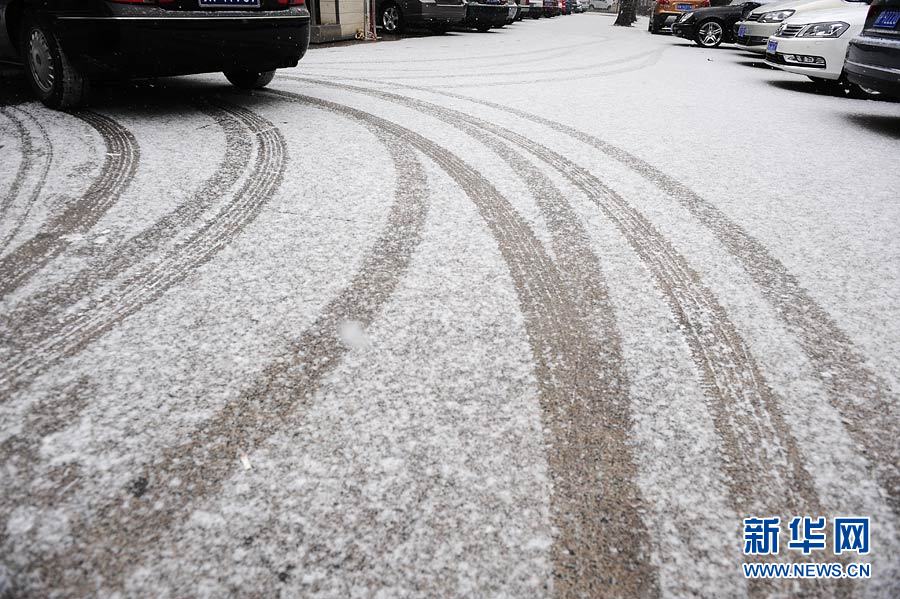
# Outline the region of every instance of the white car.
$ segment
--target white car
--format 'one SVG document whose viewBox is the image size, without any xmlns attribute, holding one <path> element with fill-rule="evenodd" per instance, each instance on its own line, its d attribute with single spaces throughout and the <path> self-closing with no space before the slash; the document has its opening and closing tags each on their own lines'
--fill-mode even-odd
<svg viewBox="0 0 900 599">
<path fill-rule="evenodd" d="M 841 7 L 850 3 L 843 0 L 788 0 L 774 3 L 765 3 L 753 10 L 734 26 L 734 34 L 735 44 L 743 49 L 764 54 L 768 38 L 773 36 L 784 20 L 805 11 Z"/>
<path fill-rule="evenodd" d="M 844 63 L 850 40 L 862 31 L 868 11 L 868 5 L 863 3 L 846 3 L 842 7 L 823 10 L 805 11 L 785 20 L 773 36 L 768 40 L 766 50 L 766 64 L 789 72 L 805 75 L 818 82 L 839 81 L 844 82 Z"/>
<path fill-rule="evenodd" d="M 616 0 L 590 0 L 589 5 L 590 9 L 594 10 L 607 11 L 611 11 L 615 5 L 616 7 Z"/>
</svg>

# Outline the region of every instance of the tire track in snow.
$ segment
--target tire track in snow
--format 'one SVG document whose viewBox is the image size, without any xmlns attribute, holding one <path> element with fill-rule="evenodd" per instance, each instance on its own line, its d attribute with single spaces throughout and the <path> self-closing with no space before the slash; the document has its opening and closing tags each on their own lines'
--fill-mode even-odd
<svg viewBox="0 0 900 599">
<path fill-rule="evenodd" d="M 650 561 L 651 538 L 640 516 L 643 512 L 629 436 L 633 430 L 629 393 L 629 384 L 621 352 L 621 341 L 599 259 L 591 249 L 588 236 L 571 206 L 549 179 L 520 154 L 480 127 L 481 122 L 451 110 L 399 95 L 334 83 L 328 86 L 369 95 L 431 115 L 469 134 L 501 157 L 522 175 L 551 231 L 553 249 L 559 264 L 559 276 L 570 295 L 565 321 L 559 323 L 570 328 L 554 332 L 560 341 L 549 345 L 563 353 L 565 364 L 557 369 L 544 366 L 538 377 L 542 384 L 542 415 L 551 438 L 548 460 L 553 480 L 551 512 L 557 533 L 553 549 L 554 576 L 559 596 L 651 597 L 659 594 L 657 573 Z"/>
<path fill-rule="evenodd" d="M 769 513 L 817 513 L 819 500 L 796 443 L 783 417 L 776 397 L 764 379 L 747 345 L 715 297 L 688 263 L 644 216 L 590 173 L 548 148 L 512 131 L 455 111 L 395 94 L 345 86 L 360 92 L 410 103 L 418 108 L 450 113 L 458 120 L 471 122 L 527 151 L 557 170 L 599 207 L 620 232 L 654 277 L 683 333 L 704 384 L 725 458 L 722 469 L 730 483 L 732 498 L 738 514 Z M 305 78 L 286 77 L 340 88 L 341 84 Z"/>
<path fill-rule="evenodd" d="M 145 302 L 138 288 L 146 283 L 146 276 L 141 274 L 101 297 L 96 294 L 102 286 L 135 266 L 135 262 L 153 254 L 194 224 L 217 203 L 237 182 L 243 173 L 251 170 L 253 147 L 253 132 L 273 126 L 241 112 L 235 113 L 203 102 L 199 107 L 224 131 L 226 147 L 224 156 L 213 174 L 190 199 L 159 219 L 151 226 L 106 253 L 103 257 L 75 275 L 30 297 L 22 307 L 0 318 L 9 336 L 3 341 L 19 359 L 0 370 L 0 385 L 14 386 L 16 380 L 28 378 L 70 354 L 72 347 L 82 348 L 109 327 L 95 324 L 105 320 L 111 325 L 133 310 L 123 306 L 121 299 L 115 299 L 115 315 L 110 314 L 112 298 L 137 298 L 137 302 Z M 75 314 L 67 314 L 67 308 L 82 299 L 98 297 Z M 230 199 L 231 203 L 240 202 L 246 191 L 246 186 Z M 190 265 L 176 264 L 171 268 L 185 274 Z M 279 166 L 266 163 L 257 167 L 256 174 L 261 170 Z M 190 256 L 184 256 L 186 263 L 193 264 Z M 253 174 L 248 180 L 256 180 Z"/>
<path fill-rule="evenodd" d="M 456 56 L 444 58 L 423 58 L 414 60 L 417 63 L 440 62 L 457 62 L 481 60 L 493 61 L 499 58 L 521 58 L 521 52 L 513 52 L 515 53 L 482 55 Z M 380 60 L 374 61 L 353 60 L 349 61 L 338 61 L 318 62 L 310 65 L 315 67 L 327 65 L 352 65 L 357 67 L 364 65 L 403 64 L 408 64 L 410 60 Z M 571 50 L 577 48 L 596 45 L 597 41 L 604 41 L 610 39 L 609 37 L 599 37 L 588 42 L 581 42 L 581 43 L 542 49 L 544 51 L 554 51 Z"/>
<path fill-rule="evenodd" d="M 404 81 L 424 79 L 439 79 L 443 81 L 458 79 L 496 78 L 506 76 L 552 74 L 557 74 L 561 71 L 557 68 L 551 69 L 533 69 L 518 71 L 506 71 L 485 73 L 481 72 L 471 73 L 455 73 L 431 75 L 416 75 L 393 77 Z M 579 71 L 590 71 L 602 67 L 627 63 L 654 56 L 660 55 L 665 48 L 660 48 L 650 51 L 642 52 L 635 55 L 612 59 L 593 64 L 567 68 L 566 72 Z M 595 75 L 605 75 L 615 71 L 608 71 L 599 73 L 588 73 L 571 77 L 573 79 L 581 79 Z M 543 81 L 543 79 L 508 82 L 495 82 L 489 85 L 516 83 L 531 83 Z M 387 78 L 380 81 L 392 81 Z M 479 83 L 474 85 L 483 86 Z"/>
<path fill-rule="evenodd" d="M 10 189 L 0 204 L 0 220 L 7 222 L 12 221 L 6 216 L 10 208 L 20 195 L 24 196 L 24 201 L 20 204 L 19 213 L 12 225 L 0 240 L 0 251 L 6 248 L 14 238 L 27 218 L 46 181 L 53 158 L 53 148 L 48 135 L 41 122 L 22 108 L 9 106 L 0 108 L 0 112 L 12 122 L 21 140 L 22 148 L 22 160 Z M 32 136 L 22 119 L 16 116 L 16 111 L 25 115 L 40 132 L 41 142 L 39 146 L 35 144 Z M 38 170 L 38 176 L 30 191 L 21 192 L 23 186 L 33 170 Z M 34 160 L 40 158 L 43 166 L 35 169 Z"/>
<path fill-rule="evenodd" d="M 369 119 L 367 114 L 351 109 L 296 97 L 289 100 L 314 106 L 358 120 L 371 129 L 388 149 L 398 175 L 395 197 L 384 229 L 349 285 L 325 307 L 315 322 L 282 352 L 247 390 L 210 420 L 204 422 L 187 443 L 163 450 L 136 480 L 144 480 L 141 492 L 128 499 L 117 497 L 102 507 L 94 517 L 72 536 L 83 546 L 83 556 L 73 557 L 71 552 L 37 565 L 45 581 L 80 569 L 80 580 L 74 582 L 88 589 L 98 569 L 103 570 L 107 586 L 120 585 L 129 567 L 139 562 L 143 550 L 163 540 L 163 535 L 189 515 L 194 503 L 214 495 L 235 472 L 241 452 L 250 453 L 272 435 L 293 410 L 311 399 L 322 381 L 349 349 L 338 333 L 342 323 L 356 322 L 366 329 L 381 311 L 405 273 L 422 238 L 428 209 L 428 187 L 424 169 L 401 135 Z M 176 489 L 167 484 L 174 477 L 187 482 Z"/>
<path fill-rule="evenodd" d="M 0 372 L 0 387 L 13 388 L 20 383 L 27 383 L 33 375 L 50 364 L 74 354 L 128 316 L 139 311 L 189 275 L 194 270 L 211 259 L 248 225 L 252 222 L 281 184 L 287 163 L 286 143 L 280 131 L 270 122 L 250 111 L 224 102 L 218 107 L 243 122 L 258 141 L 258 152 L 252 172 L 230 202 L 221 208 L 217 215 L 183 242 L 179 243 L 159 261 L 144 268 L 99 300 L 89 309 L 72 315 L 56 335 L 52 335 Z"/>
<path fill-rule="evenodd" d="M 68 235 L 85 233 L 116 203 L 134 176 L 140 157 L 139 147 L 131 132 L 111 118 L 89 111 L 78 111 L 69 113 L 90 125 L 102 136 L 106 147 L 106 156 L 99 176 L 79 199 L 71 203 L 58 215 L 50 219 L 41 232 L 20 245 L 13 251 L 0 259 L 0 296 L 6 295 L 19 287 L 46 264 L 63 251 L 69 244 Z"/>
<path fill-rule="evenodd" d="M 895 515 L 900 516 L 900 440 L 896 433 L 896 424 L 900 419 L 898 400 L 887 381 L 868 365 L 863 354 L 829 313 L 802 286 L 796 276 L 757 239 L 692 189 L 638 157 L 615 145 L 570 126 L 514 108 L 452 92 L 395 84 L 400 87 L 433 93 L 490 107 L 545 126 L 591 146 L 619 162 L 662 190 L 684 207 L 700 224 L 711 232 L 754 281 L 785 327 L 795 335 L 827 394 L 831 405 L 838 411 L 851 438 L 867 461 L 871 474 L 885 492 L 885 501 Z"/>
</svg>

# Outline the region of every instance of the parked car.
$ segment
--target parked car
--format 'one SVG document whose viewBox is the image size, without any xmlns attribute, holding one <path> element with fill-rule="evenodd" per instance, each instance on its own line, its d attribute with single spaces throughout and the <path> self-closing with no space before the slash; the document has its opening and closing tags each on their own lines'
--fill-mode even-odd
<svg viewBox="0 0 900 599">
<path fill-rule="evenodd" d="M 168 3 L 124 3 L 99 0 L 27 2 L 23 0 L 0 0 L 0 59 L 24 63 L 31 87 L 38 98 L 48 106 L 61 109 L 80 105 L 87 102 L 91 81 L 223 72 L 231 83 L 240 88 L 262 88 L 272 80 L 276 69 L 296 66 L 309 47 L 310 15 L 302 1 L 249 0 L 239 8 L 224 0 L 178 0 Z"/>
<path fill-rule="evenodd" d="M 789 72 L 805 75 L 821 84 L 843 90 L 854 95 L 866 95 L 866 91 L 854 84 L 847 82 L 844 72 L 844 64 L 850 40 L 862 31 L 868 11 L 868 6 L 862 3 L 846 3 L 843 7 L 821 10 L 800 12 L 784 21 L 774 36 L 769 39 L 766 50 L 766 64 Z"/>
<path fill-rule="evenodd" d="M 473 28 L 481 32 L 485 32 L 492 28 L 501 27 L 505 26 L 509 10 L 506 0 L 484 0 L 477 2 L 468 1 L 465 5 L 465 16 L 461 24 L 466 27 Z"/>
<path fill-rule="evenodd" d="M 682 14 L 672 26 L 673 35 L 691 40 L 703 47 L 711 48 L 718 47 L 722 42 L 733 43 L 733 25 L 740 20 L 744 14 L 759 6 L 760 1 L 733 0 L 730 4 L 723 6 L 702 8 L 695 11 Z"/>
<path fill-rule="evenodd" d="M 586 10 L 585 5 L 586 7 L 585 1 L 587 0 L 577 0 L 575 1 L 574 12 L 577 13 L 584 13 Z"/>
<path fill-rule="evenodd" d="M 850 82 L 895 98 L 900 98 L 900 0 L 874 0 L 871 5 L 862 32 L 858 37 L 851 39 L 845 64 L 846 77 Z"/>
<path fill-rule="evenodd" d="M 775 34 L 783 21 L 798 12 L 843 6 L 846 2 L 842 0 L 783 0 L 778 2 L 761 2 L 760 6 L 747 13 L 743 19 L 734 25 L 734 34 L 735 44 L 746 50 L 764 55 L 768 38 Z"/>
<path fill-rule="evenodd" d="M 559 0 L 544 0 L 544 7 L 543 16 L 548 17 L 555 17 L 561 15 Z"/>
<path fill-rule="evenodd" d="M 657 34 L 663 32 L 671 32 L 671 27 L 675 21 L 682 13 L 689 12 L 702 8 L 710 6 L 710 0 L 654 0 L 651 7 L 648 29 L 652 34 Z"/>
<path fill-rule="evenodd" d="M 375 7 L 377 18 L 377 26 L 387 33 L 401 33 L 410 27 L 420 27 L 427 28 L 437 33 L 444 33 L 453 25 L 462 21 L 466 15 L 465 0 L 434 0 L 430 1 L 414 0 L 375 0 Z"/>
<path fill-rule="evenodd" d="M 604 11 L 612 11 L 616 10 L 617 6 L 617 2 L 614 0 L 590 0 L 589 4 L 589 8 L 593 10 Z"/>
</svg>

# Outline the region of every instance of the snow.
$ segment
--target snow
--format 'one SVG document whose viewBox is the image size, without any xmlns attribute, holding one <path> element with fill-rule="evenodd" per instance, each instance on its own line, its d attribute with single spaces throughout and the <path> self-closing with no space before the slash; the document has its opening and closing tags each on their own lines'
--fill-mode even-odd
<svg viewBox="0 0 900 599">
<path fill-rule="evenodd" d="M 10 316 L 34 307 L 33 295 L 65 281 L 191 198 L 225 156 L 225 133 L 190 100 L 205 92 L 252 111 L 281 131 L 287 160 L 282 183 L 242 231 L 153 300 L 57 361 L 38 351 L 39 375 L 0 391 L 0 586 L 42 595 L 76 590 L 77 570 L 53 579 L 35 573 L 36 564 L 57 564 L 83 543 L 107 509 L 154 519 L 163 510 L 178 511 L 150 540 L 109 535 L 133 557 L 121 571 L 99 562 L 85 579 L 105 596 L 210 597 L 253 592 L 270 596 L 550 596 L 561 582 L 555 576 L 554 463 L 532 327 L 502 249 L 526 247 L 521 238 L 497 239 L 460 185 L 431 157 L 404 140 L 403 160 L 420 163 L 428 191 L 420 235 L 387 297 L 365 297 L 379 308 L 371 321 L 345 314 L 317 340 L 335 339 L 340 351 L 310 395 L 298 394 L 288 410 L 271 416 L 258 443 L 245 447 L 236 431 L 233 465 L 210 462 L 202 447 L 166 467 L 169 451 L 184 445 L 228 407 L 242 400 L 234 425 L 268 404 L 245 397 L 273 364 L 286 367 L 299 357 L 290 348 L 348 288 L 387 229 L 406 180 L 375 124 L 268 93 L 234 94 L 216 74 L 110 91 L 92 109 L 126 126 L 137 140 L 141 156 L 133 182 L 99 222 L 19 289 L 0 299 L 0 360 L 11 360 Z M 872 516 L 874 579 L 855 585 L 862 596 L 893 596 L 900 579 L 897 502 L 867 467 L 873 457 L 848 432 L 851 422 L 829 395 L 830 372 L 823 372 L 762 286 L 708 224 L 638 167 L 515 111 L 566 124 L 629 153 L 682 183 L 761 244 L 843 331 L 895 411 L 900 390 L 900 171 L 900 104 L 817 95 L 801 77 L 759 67 L 760 58 L 729 48 L 704 50 L 670 37 L 648 35 L 643 19 L 630 29 L 613 28 L 609 16 L 586 14 L 514 25 L 488 34 L 463 33 L 313 49 L 296 69 L 282 71 L 270 88 L 350 107 L 417 133 L 474 169 L 506 199 L 553 261 L 553 221 L 522 175 L 481 140 L 426 110 L 330 84 L 361 86 L 435 104 L 515 132 L 562 155 L 617 193 L 681 255 L 743 341 L 795 443 L 822 512 L 783 515 Z M 627 434 L 652 564 L 662 596 L 744 596 L 754 591 L 739 572 L 741 510 L 737 507 L 708 379 L 667 296 L 647 262 L 572 178 L 514 144 L 508 147 L 555 185 L 575 213 L 608 287 L 628 388 L 631 427 Z M 13 109 L 38 116 L 53 146 L 52 166 L 40 197 L 4 256 L 37 232 L 49 214 L 86 191 L 106 152 L 99 135 L 81 120 L 28 103 Z M 96 287 L 93 299 L 126 287 L 136 274 L 178 255 L 186 241 L 221 212 L 249 174 L 244 172 L 199 217 Z M 12 184 L 23 147 L 4 112 L 0 127 L 0 202 Z M 57 328 L 63 316 L 97 309 L 90 297 L 27 326 Z M 191 494 L 207 473 L 189 463 L 225 470 L 210 492 Z M 256 131 L 248 148 L 254 161 L 266 140 Z"/>
</svg>

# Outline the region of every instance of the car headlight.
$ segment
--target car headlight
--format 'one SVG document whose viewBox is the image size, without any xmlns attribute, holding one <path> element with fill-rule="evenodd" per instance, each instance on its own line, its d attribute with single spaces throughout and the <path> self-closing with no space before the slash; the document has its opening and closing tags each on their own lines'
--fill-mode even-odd
<svg viewBox="0 0 900 599">
<path fill-rule="evenodd" d="M 783 10 L 779 11 L 766 12 L 760 16 L 759 22 L 772 23 L 777 23 L 781 22 L 794 14 L 795 10 Z"/>
<path fill-rule="evenodd" d="M 682 14 L 679 19 L 680 23 L 685 23 L 692 19 L 693 17 L 693 12 L 688 12 Z"/>
<path fill-rule="evenodd" d="M 821 23 L 815 23 L 808 25 L 799 33 L 797 37 L 808 37 L 831 38 L 835 38 L 839 37 L 849 28 L 849 24 L 842 22 L 825 22 Z"/>
</svg>

